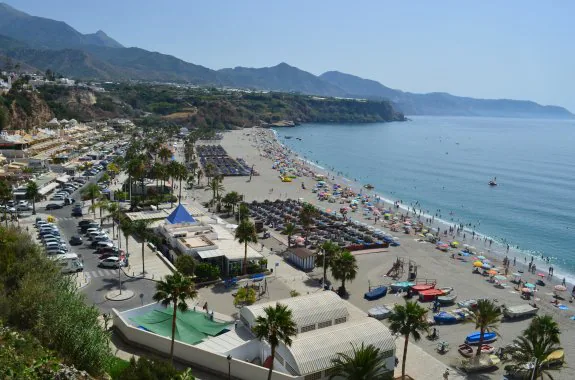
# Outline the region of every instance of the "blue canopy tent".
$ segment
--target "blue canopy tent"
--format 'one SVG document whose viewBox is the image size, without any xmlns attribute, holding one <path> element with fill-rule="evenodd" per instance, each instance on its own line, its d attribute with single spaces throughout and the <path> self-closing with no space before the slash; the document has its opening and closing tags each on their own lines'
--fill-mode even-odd
<svg viewBox="0 0 575 380">
<path fill-rule="evenodd" d="M 196 221 L 190 214 L 182 204 L 179 204 L 173 212 L 167 217 L 167 221 L 172 224 L 187 223 L 196 223 Z"/>
</svg>

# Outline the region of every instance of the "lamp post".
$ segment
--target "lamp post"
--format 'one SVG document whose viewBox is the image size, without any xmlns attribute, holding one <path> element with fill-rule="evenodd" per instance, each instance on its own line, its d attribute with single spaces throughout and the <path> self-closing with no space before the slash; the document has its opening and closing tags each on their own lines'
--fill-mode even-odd
<svg viewBox="0 0 575 380">
<path fill-rule="evenodd" d="M 230 355 L 227 356 L 228 366 L 228 380 L 231 380 L 231 364 L 232 356 Z"/>
<path fill-rule="evenodd" d="M 326 278 L 326 260 L 325 258 L 326 254 L 324 249 L 321 249 L 321 253 L 323 258 L 323 271 L 322 286 L 322 290 L 325 290 Z"/>
</svg>

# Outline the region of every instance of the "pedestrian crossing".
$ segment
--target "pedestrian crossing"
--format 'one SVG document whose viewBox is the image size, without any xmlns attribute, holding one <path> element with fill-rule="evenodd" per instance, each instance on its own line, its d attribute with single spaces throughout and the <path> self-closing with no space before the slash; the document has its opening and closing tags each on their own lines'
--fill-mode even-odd
<svg viewBox="0 0 575 380">
<path fill-rule="evenodd" d="M 109 269 L 97 269 L 99 270 L 88 271 L 84 271 L 84 273 L 85 277 L 89 278 L 93 278 L 118 276 L 118 272 L 117 270 Z"/>
</svg>

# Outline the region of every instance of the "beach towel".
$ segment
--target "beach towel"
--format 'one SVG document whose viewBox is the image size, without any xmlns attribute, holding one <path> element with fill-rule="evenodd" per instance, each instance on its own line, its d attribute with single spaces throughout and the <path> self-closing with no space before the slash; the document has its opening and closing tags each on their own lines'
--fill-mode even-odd
<svg viewBox="0 0 575 380">
<path fill-rule="evenodd" d="M 568 310 L 569 308 L 567 306 L 563 305 L 558 305 L 560 306 L 556 306 L 561 310 Z"/>
</svg>

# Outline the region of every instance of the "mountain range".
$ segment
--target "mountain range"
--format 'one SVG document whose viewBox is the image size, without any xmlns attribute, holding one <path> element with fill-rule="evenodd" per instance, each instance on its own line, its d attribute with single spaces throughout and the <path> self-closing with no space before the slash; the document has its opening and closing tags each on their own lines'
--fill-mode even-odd
<svg viewBox="0 0 575 380">
<path fill-rule="evenodd" d="M 0 3 L 0 57 L 8 57 L 24 68 L 33 68 L 41 71 L 50 70 L 75 78 L 95 80 L 133 80 L 188 83 L 202 85 L 300 93 L 319 96 L 361 98 L 377 100 L 389 99 L 396 109 L 407 115 L 497 116 L 503 117 L 571 118 L 575 116 L 564 108 L 556 106 L 545 106 L 529 101 L 502 99 L 479 99 L 455 96 L 447 93 L 438 93 L 417 94 L 389 88 L 378 82 L 335 71 L 329 71 L 318 76 L 284 63 L 272 67 L 258 68 L 239 67 L 215 70 L 181 60 L 173 56 L 134 47 L 125 47 L 102 31 L 91 34 L 82 34 L 64 22 L 33 16 L 18 10 L 4 3 Z"/>
</svg>

